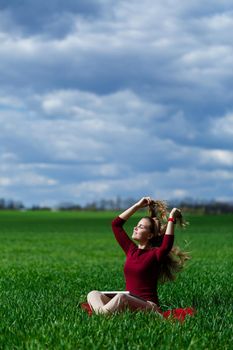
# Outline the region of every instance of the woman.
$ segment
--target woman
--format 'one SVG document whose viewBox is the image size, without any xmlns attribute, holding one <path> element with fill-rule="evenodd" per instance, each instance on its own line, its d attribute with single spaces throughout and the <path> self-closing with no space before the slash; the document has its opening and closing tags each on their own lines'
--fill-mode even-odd
<svg viewBox="0 0 233 350">
<path fill-rule="evenodd" d="M 182 216 L 180 210 L 173 208 L 167 221 L 167 213 L 165 204 L 159 201 L 155 202 L 149 197 L 144 197 L 127 210 L 126 210 L 113 220 L 112 225 L 112 229 L 119 244 L 126 254 L 126 262 L 124 267 L 124 271 L 126 283 L 126 289 L 131 294 L 118 293 L 112 299 L 98 291 L 93 291 L 88 294 L 87 299 L 88 303 L 92 310 L 96 313 L 110 314 L 116 312 L 121 312 L 127 309 L 134 311 L 139 310 L 161 312 L 157 292 L 157 283 L 159 279 L 163 281 L 174 279 L 175 273 L 181 269 L 185 260 L 187 259 L 187 255 L 176 248 L 171 254 L 174 238 L 174 229 L 177 218 L 182 224 Z M 142 218 L 134 228 L 132 237 L 136 244 L 128 237 L 123 227 L 124 223 L 138 210 L 148 206 L 151 216 L 146 216 Z M 163 219 L 166 219 L 167 223 L 163 225 Z M 174 259 L 174 255 L 180 259 Z"/>
</svg>

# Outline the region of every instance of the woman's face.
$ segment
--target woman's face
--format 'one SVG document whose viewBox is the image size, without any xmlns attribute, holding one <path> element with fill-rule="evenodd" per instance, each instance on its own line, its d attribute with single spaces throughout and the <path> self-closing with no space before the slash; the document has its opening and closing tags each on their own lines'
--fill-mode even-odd
<svg viewBox="0 0 233 350">
<path fill-rule="evenodd" d="M 151 231 L 150 223 L 148 219 L 144 218 L 142 218 L 134 228 L 132 238 L 137 241 L 141 244 L 144 244 L 148 242 L 148 241 L 153 235 Z"/>
</svg>

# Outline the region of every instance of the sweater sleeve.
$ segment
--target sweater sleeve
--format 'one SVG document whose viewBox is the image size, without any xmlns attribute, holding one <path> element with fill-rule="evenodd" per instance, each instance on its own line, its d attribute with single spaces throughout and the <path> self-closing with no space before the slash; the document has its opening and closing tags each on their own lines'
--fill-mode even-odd
<svg viewBox="0 0 233 350">
<path fill-rule="evenodd" d="M 155 254 L 158 261 L 159 262 L 161 262 L 166 255 L 168 255 L 168 254 L 172 248 L 174 240 L 174 235 L 167 235 L 165 234 L 163 238 L 162 245 L 155 250 Z"/>
<path fill-rule="evenodd" d="M 127 234 L 123 228 L 123 226 L 125 222 L 125 220 L 121 219 L 118 215 L 112 222 L 112 229 L 116 239 L 119 244 L 126 254 L 129 250 L 131 246 L 135 246 L 135 243 L 129 238 Z"/>
</svg>

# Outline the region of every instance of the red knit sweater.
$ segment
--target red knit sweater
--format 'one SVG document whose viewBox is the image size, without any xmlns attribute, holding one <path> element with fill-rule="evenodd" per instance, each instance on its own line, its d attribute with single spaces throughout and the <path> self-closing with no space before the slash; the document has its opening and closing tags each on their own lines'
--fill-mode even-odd
<svg viewBox="0 0 233 350">
<path fill-rule="evenodd" d="M 169 252 L 173 246 L 174 236 L 172 235 L 164 235 L 163 241 L 160 247 L 154 247 L 150 249 L 139 249 L 135 243 L 130 239 L 123 228 L 124 222 L 126 221 L 117 216 L 112 222 L 112 228 L 117 241 L 126 254 L 126 261 L 124 267 L 124 272 L 126 284 L 126 290 L 146 300 L 151 301 L 159 305 L 157 290 L 158 273 L 160 265 L 164 258 Z"/>
</svg>

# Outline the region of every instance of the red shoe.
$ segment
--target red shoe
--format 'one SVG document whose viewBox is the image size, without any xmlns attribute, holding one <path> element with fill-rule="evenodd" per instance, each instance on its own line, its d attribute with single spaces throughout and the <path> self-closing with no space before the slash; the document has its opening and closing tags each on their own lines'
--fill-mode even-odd
<svg viewBox="0 0 233 350">
<path fill-rule="evenodd" d="M 91 316 L 93 312 L 92 311 L 91 307 L 90 306 L 87 302 L 82 302 L 81 304 L 80 302 L 80 307 L 86 312 L 87 312 L 89 316 Z"/>
<path fill-rule="evenodd" d="M 174 319 L 176 319 L 181 322 L 184 322 L 186 316 L 188 315 L 193 316 L 196 312 L 196 310 L 195 309 L 191 307 L 186 307 L 188 308 L 178 308 L 170 310 L 168 310 L 162 313 L 164 318 L 168 319 L 170 317 Z"/>
</svg>

